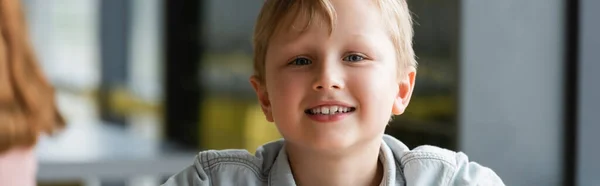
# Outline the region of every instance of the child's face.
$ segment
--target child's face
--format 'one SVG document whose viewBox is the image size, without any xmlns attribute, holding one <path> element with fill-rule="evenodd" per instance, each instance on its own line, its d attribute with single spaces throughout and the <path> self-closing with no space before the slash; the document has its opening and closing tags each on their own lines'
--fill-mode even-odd
<svg viewBox="0 0 600 186">
<path fill-rule="evenodd" d="M 403 69 L 405 73 L 399 72 L 395 49 L 385 24 L 382 20 L 379 9 L 372 1 L 356 0 L 334 0 L 333 4 L 337 14 L 336 26 L 331 35 L 326 23 L 316 18 L 308 29 L 301 34 L 293 30 L 282 32 L 273 36 L 269 45 L 265 65 L 265 82 L 261 84 L 258 80 L 252 77 L 251 81 L 257 93 L 264 112 L 268 120 L 275 123 L 286 141 L 291 144 L 316 150 L 338 150 L 374 140 L 380 140 L 391 114 L 401 114 L 408 104 L 414 81 L 415 69 Z M 293 25 L 301 29 L 307 21 L 299 19 Z"/>
</svg>

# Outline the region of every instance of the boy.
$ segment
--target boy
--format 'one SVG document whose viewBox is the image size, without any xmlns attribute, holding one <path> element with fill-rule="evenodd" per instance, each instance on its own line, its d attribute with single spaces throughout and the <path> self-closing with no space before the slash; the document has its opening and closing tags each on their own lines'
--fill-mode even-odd
<svg viewBox="0 0 600 186">
<path fill-rule="evenodd" d="M 412 24 L 406 0 L 266 0 L 258 18 L 254 35 L 254 52 L 255 75 L 250 79 L 267 120 L 274 123 L 285 140 L 271 142 L 259 148 L 255 156 L 239 150 L 208 151 L 200 153 L 192 166 L 169 179 L 164 185 L 190 186 L 195 185 L 356 185 L 364 186 L 387 185 L 504 185 L 499 177 L 490 169 L 468 161 L 466 155 L 430 146 L 424 146 L 411 150 L 399 141 L 383 133 L 391 114 L 400 116 L 408 106 L 415 82 L 416 64 L 412 47 Z"/>
</svg>

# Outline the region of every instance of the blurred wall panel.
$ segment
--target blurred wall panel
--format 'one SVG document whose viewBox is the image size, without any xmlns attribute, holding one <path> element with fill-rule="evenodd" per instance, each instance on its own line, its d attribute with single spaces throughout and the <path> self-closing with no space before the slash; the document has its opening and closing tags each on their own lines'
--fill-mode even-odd
<svg viewBox="0 0 600 186">
<path fill-rule="evenodd" d="M 205 38 L 207 48 L 207 52 L 213 52 L 226 53 L 240 51 L 247 53 L 252 53 L 251 43 L 254 24 L 264 0 L 246 0 L 242 1 L 238 0 L 205 0 L 201 8 L 203 12 L 202 16 L 206 24 L 202 26 L 203 33 L 202 37 Z"/>
<path fill-rule="evenodd" d="M 97 0 L 24 0 L 24 6 L 29 28 L 30 37 L 37 56 L 41 65 L 47 76 L 55 85 L 64 88 L 79 90 L 86 90 L 95 89 L 100 81 L 99 64 L 99 59 L 98 18 L 98 4 Z"/>
<path fill-rule="evenodd" d="M 600 135 L 597 134 L 600 132 L 600 82 L 600 73 L 597 72 L 600 70 L 600 24 L 598 21 L 600 14 L 597 10 L 600 5 L 600 1 L 594 0 L 580 0 L 579 13 L 579 26 L 580 30 L 579 49 L 579 58 L 578 87 L 579 91 L 578 112 L 578 120 L 577 157 L 577 185 L 585 186 L 588 185 L 596 185 L 600 184 L 600 174 L 598 171 L 600 168 L 600 161 L 597 160 L 600 155 Z"/>
<path fill-rule="evenodd" d="M 157 139 L 162 137 L 162 107 L 164 92 L 163 73 L 162 69 L 164 65 L 163 60 L 164 53 L 163 40 L 163 1 L 159 0 L 131 0 L 132 5 L 130 30 L 129 35 L 130 42 L 129 49 L 130 53 L 128 61 L 129 68 L 128 87 L 128 91 L 131 96 L 127 102 L 122 103 L 128 111 L 128 122 L 132 130 L 146 137 Z"/>
<path fill-rule="evenodd" d="M 131 1 L 127 0 L 104 0 L 99 1 L 100 17 L 100 61 L 100 76 L 101 82 L 98 96 L 100 108 L 100 116 L 103 121 L 118 124 L 126 124 L 126 117 L 112 109 L 111 98 L 111 93 L 116 90 L 125 89 L 129 76 L 129 68 L 128 61 L 130 53 L 129 41 L 131 6 Z"/>
<path fill-rule="evenodd" d="M 462 0 L 462 7 L 460 82 L 459 149 L 465 152 L 474 160 L 495 170 L 507 185 L 563 185 L 563 98 L 564 77 L 563 72 L 564 34 L 564 0 L 532 0 L 528 1 L 512 0 L 501 1 L 491 0 Z"/>
<path fill-rule="evenodd" d="M 129 49 L 131 52 L 129 56 L 129 86 L 134 94 L 144 100 L 152 102 L 159 102 L 162 98 L 163 78 L 161 69 L 163 66 L 163 21 L 163 2 L 159 0 L 131 0 L 132 5 L 131 16 L 131 29 L 129 33 L 130 42 Z"/>
</svg>

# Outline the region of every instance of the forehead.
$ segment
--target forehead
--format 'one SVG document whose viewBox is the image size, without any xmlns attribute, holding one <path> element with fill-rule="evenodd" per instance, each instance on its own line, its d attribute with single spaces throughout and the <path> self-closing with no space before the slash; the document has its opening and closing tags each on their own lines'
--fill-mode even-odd
<svg viewBox="0 0 600 186">
<path fill-rule="evenodd" d="M 269 42 L 269 49 L 278 49 L 304 42 L 309 42 L 313 43 L 317 42 L 322 43 L 328 40 L 346 40 L 350 39 L 367 40 L 379 39 L 383 38 L 388 39 L 390 35 L 379 7 L 374 1 L 368 0 L 331 0 L 331 6 L 334 10 L 328 14 L 325 7 L 311 7 L 298 5 L 290 7 L 289 11 L 282 17 Z"/>
</svg>

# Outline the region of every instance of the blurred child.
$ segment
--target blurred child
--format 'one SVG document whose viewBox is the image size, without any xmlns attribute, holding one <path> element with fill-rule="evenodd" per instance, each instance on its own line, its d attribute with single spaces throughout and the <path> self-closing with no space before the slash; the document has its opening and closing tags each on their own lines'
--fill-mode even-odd
<svg viewBox="0 0 600 186">
<path fill-rule="evenodd" d="M 469 161 L 465 154 L 430 146 L 422 146 L 411 150 L 398 140 L 383 133 L 392 115 L 401 115 L 408 106 L 415 82 L 417 64 L 412 46 L 413 33 L 411 16 L 405 0 L 266 0 L 257 21 L 254 36 L 254 63 L 255 75 L 250 79 L 267 120 L 274 122 L 284 139 L 266 144 L 259 148 L 255 156 L 241 150 L 206 151 L 199 154 L 193 165 L 168 180 L 164 185 L 313 185 L 358 185 L 362 186 L 395 185 L 504 185 L 500 178 L 490 169 Z"/>
<path fill-rule="evenodd" d="M 36 186 L 36 174 L 37 164 L 33 148 L 39 135 L 44 132 L 51 132 L 64 126 L 64 121 L 58 113 L 55 103 L 53 89 L 45 79 L 37 63 L 29 42 L 20 0 L 0 0 L 0 186 Z"/>
</svg>

